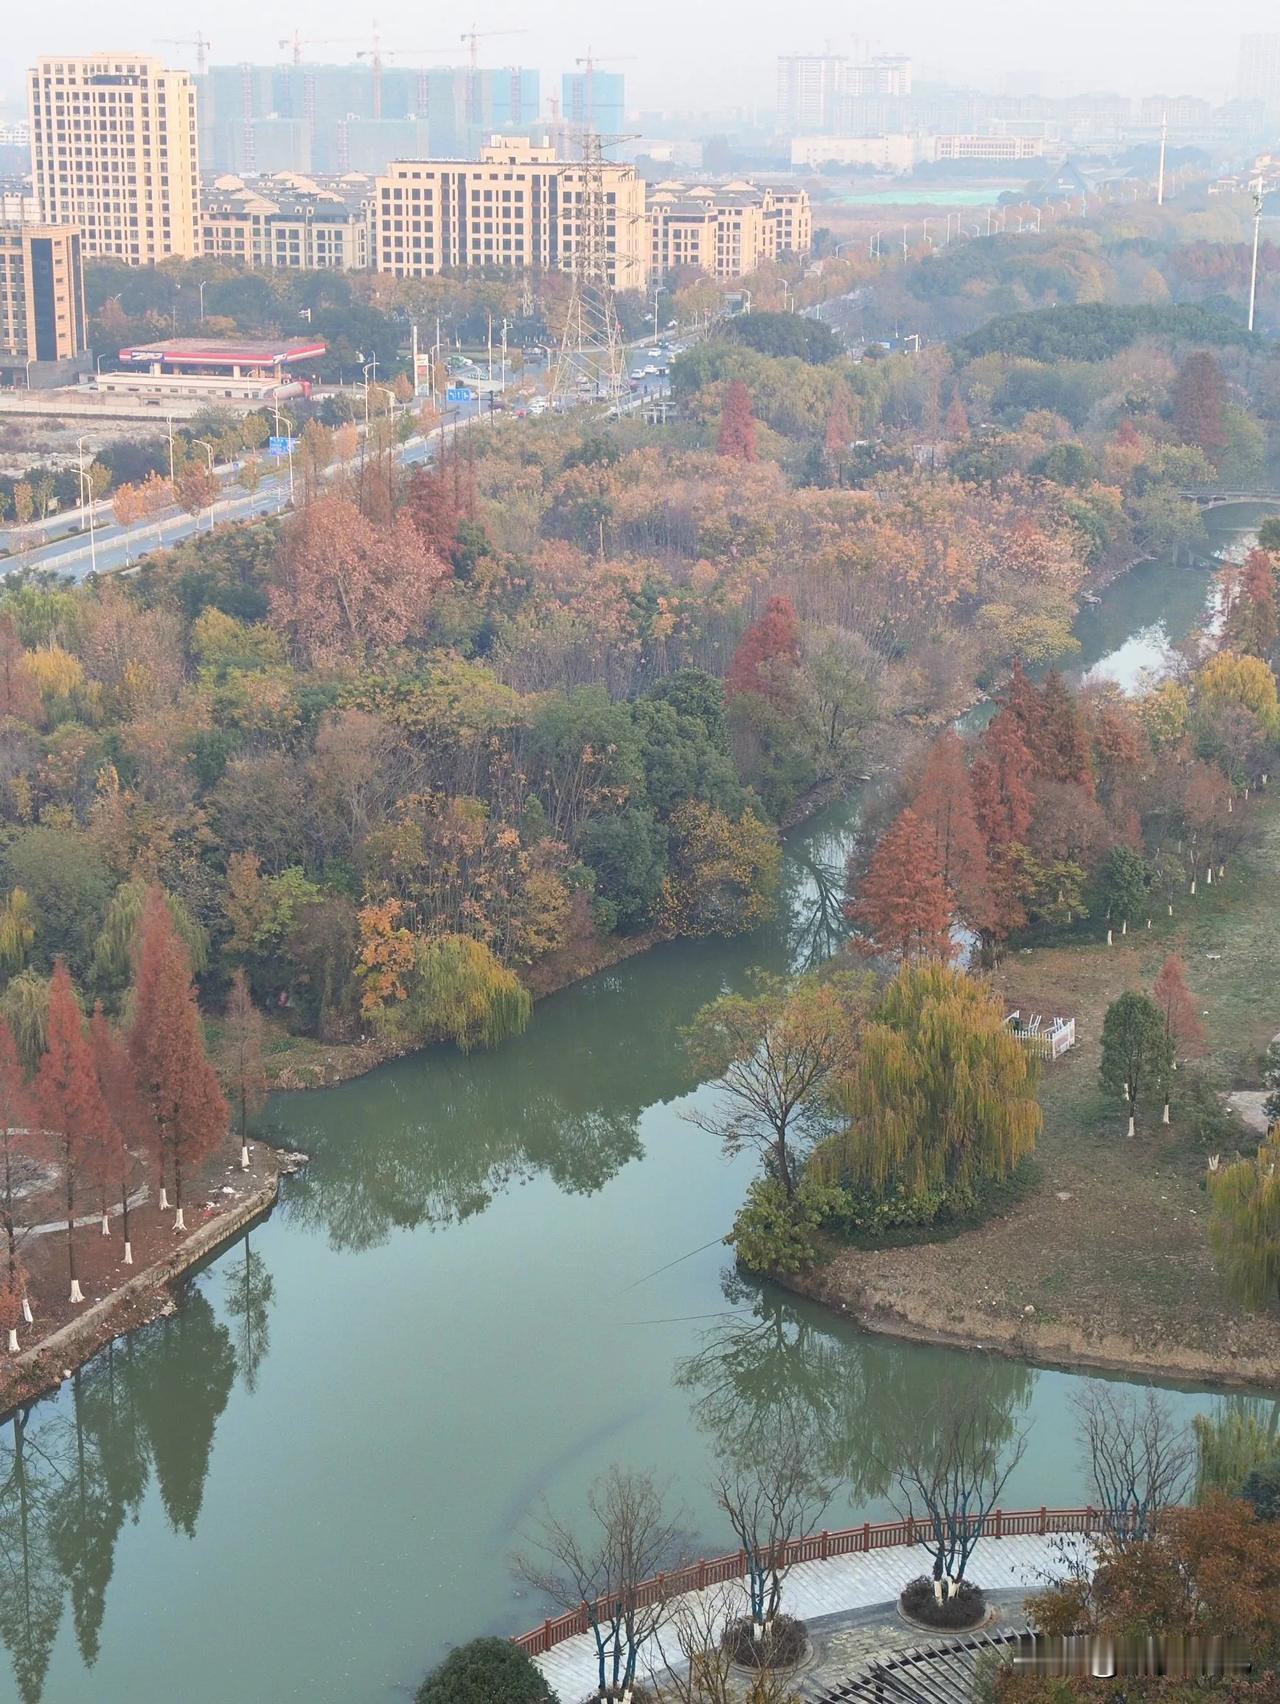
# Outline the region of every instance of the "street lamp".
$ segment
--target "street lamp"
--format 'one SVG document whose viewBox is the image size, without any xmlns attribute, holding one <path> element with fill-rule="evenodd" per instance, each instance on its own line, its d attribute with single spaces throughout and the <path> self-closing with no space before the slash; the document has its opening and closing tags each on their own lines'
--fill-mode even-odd
<svg viewBox="0 0 1280 1704">
<path fill-rule="evenodd" d="M 752 294 L 751 290 L 744 287 L 740 292 L 741 296 L 745 301 L 745 305 L 740 311 L 744 314 L 749 315 L 751 311 L 752 301 Z"/>
<path fill-rule="evenodd" d="M 668 293 L 666 286 L 655 285 L 653 289 L 653 312 L 654 340 L 656 345 L 659 337 L 658 310 L 658 298 L 661 293 Z"/>
<path fill-rule="evenodd" d="M 96 542 L 92 487 L 84 462 L 84 446 L 87 439 L 82 436 L 77 441 L 82 501 L 87 505 L 89 521 L 91 564 L 91 573 L 96 576 Z"/>
<path fill-rule="evenodd" d="M 1264 199 L 1263 179 L 1259 178 L 1251 185 L 1254 205 L 1252 255 L 1247 329 L 1252 332 L 1254 328 L 1260 228 Z"/>
<path fill-rule="evenodd" d="M 205 450 L 209 474 L 214 479 L 214 456 L 213 447 L 205 440 L 192 439 L 194 443 Z M 216 509 L 217 495 L 215 492 L 210 505 L 209 529 L 211 533 L 214 526 L 214 520 Z"/>
<path fill-rule="evenodd" d="M 794 294 L 788 281 L 785 278 L 781 281 L 784 301 L 784 311 L 794 311 L 790 304 Z"/>
<path fill-rule="evenodd" d="M 199 314 L 201 325 L 205 320 L 204 291 L 209 280 L 205 279 L 199 281 L 198 289 L 199 293 Z"/>
<path fill-rule="evenodd" d="M 287 416 L 282 417 L 277 403 L 273 398 L 274 418 L 277 441 L 280 436 L 280 425 L 283 417 L 286 430 L 285 438 L 289 483 L 289 499 L 292 506 L 294 499 L 294 476 L 292 447 L 293 439 L 293 424 Z M 283 506 L 283 497 L 279 487 L 279 477 L 277 468 L 277 487 L 280 498 L 277 513 Z"/>
</svg>

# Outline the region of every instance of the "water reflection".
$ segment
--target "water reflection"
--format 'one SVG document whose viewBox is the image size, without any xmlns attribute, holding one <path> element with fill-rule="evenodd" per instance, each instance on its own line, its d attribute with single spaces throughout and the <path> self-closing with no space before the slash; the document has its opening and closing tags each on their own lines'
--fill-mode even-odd
<svg viewBox="0 0 1280 1704">
<path fill-rule="evenodd" d="M 171 1528 L 195 1538 L 215 1429 L 230 1394 L 238 1366 L 249 1383 L 265 1353 L 272 1280 L 246 1237 L 234 1272 L 246 1301 L 238 1320 L 245 1357 L 239 1364 L 230 1333 L 195 1282 L 185 1285 L 175 1312 L 111 1345 L 72 1376 L 68 1390 L 10 1413 L 0 1429 L 0 1632 L 23 1704 L 39 1704 L 57 1633 L 69 1602 L 77 1647 L 87 1670 L 97 1661 L 107 1587 L 111 1579 L 118 1539 L 127 1519 L 135 1522 L 153 1477 Z"/>
</svg>

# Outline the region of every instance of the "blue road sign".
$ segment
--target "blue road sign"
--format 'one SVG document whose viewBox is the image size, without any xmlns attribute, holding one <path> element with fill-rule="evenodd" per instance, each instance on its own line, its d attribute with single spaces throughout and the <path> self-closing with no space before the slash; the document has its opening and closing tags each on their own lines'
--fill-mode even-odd
<svg viewBox="0 0 1280 1704">
<path fill-rule="evenodd" d="M 477 394 L 475 390 L 466 386 L 448 386 L 446 393 L 446 400 L 451 403 L 462 403 L 474 401 Z"/>
<path fill-rule="evenodd" d="M 271 455 L 281 457 L 288 455 L 292 450 L 297 448 L 298 439 L 273 435 L 268 438 L 268 450 Z"/>
</svg>

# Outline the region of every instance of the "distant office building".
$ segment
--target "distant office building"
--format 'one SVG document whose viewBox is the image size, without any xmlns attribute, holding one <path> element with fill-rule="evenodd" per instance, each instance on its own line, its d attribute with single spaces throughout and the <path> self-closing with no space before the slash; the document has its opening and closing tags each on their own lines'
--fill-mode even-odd
<svg viewBox="0 0 1280 1704">
<path fill-rule="evenodd" d="M 1237 95 L 1243 101 L 1259 101 L 1268 107 L 1280 106 L 1280 33 L 1256 33 L 1243 35 L 1240 41 L 1240 50 Z"/>
<path fill-rule="evenodd" d="M 41 58 L 28 77 L 34 191 L 46 217 L 56 224 L 79 223 L 87 256 L 114 256 L 136 266 L 199 254 L 199 192 L 196 96 L 189 74 L 164 68 L 163 61 L 142 55 L 108 54 Z"/>
<path fill-rule="evenodd" d="M 989 135 L 954 134 L 936 136 L 933 140 L 933 158 L 939 161 L 1013 162 L 1043 158 L 1044 147 L 1042 138 L 1011 135 Z"/>
<path fill-rule="evenodd" d="M 398 276 L 423 277 L 451 268 L 573 270 L 581 239 L 579 220 L 584 187 L 581 167 L 558 162 L 553 148 L 533 145 L 527 138 L 496 137 L 482 149 L 480 161 L 433 159 L 396 160 L 378 180 L 375 211 L 375 267 Z M 632 164 L 609 163 L 603 167 L 607 217 L 606 243 L 611 280 L 618 289 L 643 288 L 648 270 L 643 184 Z"/>
<path fill-rule="evenodd" d="M 1187 95 L 1173 97 L 1156 96 L 1145 98 L 1137 104 L 1136 122 L 1142 127 L 1157 128 L 1165 122 L 1171 131 L 1202 130 L 1209 126 L 1213 106 L 1208 100 Z"/>
<path fill-rule="evenodd" d="M 561 115 L 564 121 L 575 130 L 589 129 L 604 135 L 621 135 L 625 126 L 625 77 L 621 74 L 593 69 L 589 72 L 564 73 L 561 82 Z"/>
<path fill-rule="evenodd" d="M 777 99 L 779 128 L 785 134 L 810 135 L 832 130 L 835 123 L 836 101 L 845 88 L 845 74 L 848 63 L 846 56 L 827 54 L 795 54 L 779 56 L 777 63 Z"/>
<path fill-rule="evenodd" d="M 654 186 L 649 197 L 650 266 L 655 275 L 690 266 L 724 279 L 740 277 L 785 253 L 806 253 L 812 248 L 812 222 L 808 194 L 802 190 L 761 185 L 745 180 L 733 180 L 722 185 L 688 184 L 667 180 Z"/>
<path fill-rule="evenodd" d="M 64 384 L 89 367 L 85 319 L 81 234 L 75 226 L 21 222 L 0 224 L 0 380 L 33 388 Z"/>
<path fill-rule="evenodd" d="M 883 135 L 850 137 L 824 136 L 794 138 L 791 143 L 791 163 L 796 166 L 818 168 L 828 164 L 843 165 L 866 165 L 887 173 L 910 172 L 917 160 L 922 140 L 908 133 L 892 133 Z"/>
<path fill-rule="evenodd" d="M 264 176 L 249 184 L 232 177 L 223 177 L 203 196 L 202 241 L 204 255 L 253 268 L 317 269 L 342 271 L 367 269 L 371 256 L 372 180 L 353 173 L 350 181 L 329 187 L 293 173 L 276 177 Z"/>
</svg>

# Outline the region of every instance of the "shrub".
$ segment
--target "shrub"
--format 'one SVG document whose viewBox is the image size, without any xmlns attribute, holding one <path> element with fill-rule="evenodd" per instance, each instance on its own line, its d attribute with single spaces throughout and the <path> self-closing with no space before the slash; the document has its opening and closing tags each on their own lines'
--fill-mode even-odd
<svg viewBox="0 0 1280 1704">
<path fill-rule="evenodd" d="M 555 1694 L 526 1652 L 506 1640 L 494 1637 L 477 1638 L 454 1650 L 434 1672 L 426 1678 L 418 1690 L 416 1704 L 555 1704 Z"/>
<path fill-rule="evenodd" d="M 935 1595 L 935 1581 L 929 1576 L 922 1575 L 908 1584 L 900 1595 L 900 1605 L 904 1613 L 912 1619 L 932 1627 L 952 1629 L 970 1628 L 979 1624 L 986 1614 L 986 1601 L 982 1590 L 963 1579 L 949 1597 L 939 1602 Z"/>
<path fill-rule="evenodd" d="M 744 1267 L 753 1272 L 798 1272 L 813 1264 L 818 1254 L 813 1234 L 837 1204 L 841 1192 L 806 1179 L 790 1201 L 780 1180 L 760 1177 L 749 1186 L 747 1200 L 736 1216 L 728 1239 Z"/>
<path fill-rule="evenodd" d="M 803 1621 L 781 1612 L 768 1625 L 762 1637 L 757 1639 L 754 1634 L 751 1617 L 743 1617 L 731 1622 L 722 1635 L 722 1644 L 734 1662 L 743 1667 L 758 1668 L 791 1668 L 804 1657 L 807 1642 Z"/>
</svg>

